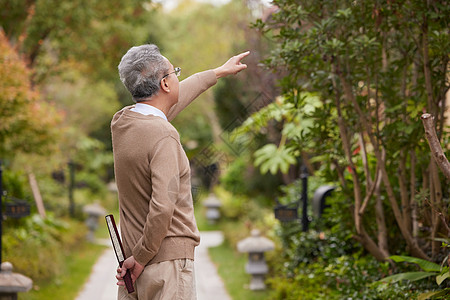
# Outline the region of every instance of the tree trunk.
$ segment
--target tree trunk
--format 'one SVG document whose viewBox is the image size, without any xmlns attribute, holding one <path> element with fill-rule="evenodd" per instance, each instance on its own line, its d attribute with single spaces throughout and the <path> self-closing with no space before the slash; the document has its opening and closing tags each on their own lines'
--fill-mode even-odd
<svg viewBox="0 0 450 300">
<path fill-rule="evenodd" d="M 404 224 L 400 210 L 398 206 L 394 192 L 389 180 L 389 176 L 386 169 L 384 164 L 381 164 L 382 176 L 383 180 L 392 209 L 398 225 L 403 236 L 410 249 L 412 255 L 426 260 L 431 260 L 423 251 L 412 237 L 411 233 L 407 229 Z"/>
<path fill-rule="evenodd" d="M 336 105 L 338 113 L 338 125 L 345 154 L 348 161 L 353 181 L 353 190 L 355 199 L 354 206 L 354 213 L 353 213 L 356 231 L 358 233 L 353 237 L 360 242 L 366 250 L 372 254 L 378 261 L 386 261 L 389 255 L 389 254 L 378 246 L 366 231 L 363 225 L 363 219 L 364 213 L 361 209 L 362 203 L 362 197 L 360 183 L 357 171 L 352 159 L 351 145 L 347 133 L 346 127 L 343 120 L 340 101 L 338 93 L 336 94 Z"/>
<path fill-rule="evenodd" d="M 432 183 L 430 193 L 431 204 L 432 228 L 431 234 L 432 250 L 432 254 L 434 258 L 439 251 L 440 247 L 440 242 L 436 241 L 437 235 L 440 225 L 440 216 L 442 208 L 442 189 L 439 176 L 436 165 L 432 159 L 430 162 L 430 180 Z"/>
<path fill-rule="evenodd" d="M 433 101 L 433 93 L 431 75 L 429 56 L 428 37 L 428 20 L 426 14 L 424 14 L 422 26 L 422 50 L 423 64 L 425 81 L 425 85 L 427 97 L 427 106 L 430 113 L 434 115 L 436 112 L 436 108 Z"/>
<path fill-rule="evenodd" d="M 370 237 L 362 226 L 361 231 L 361 232 L 356 235 L 353 236 L 367 251 L 379 261 L 387 261 L 389 256 L 389 254 L 384 252 Z"/>
<path fill-rule="evenodd" d="M 410 211 L 411 211 L 409 203 L 410 203 L 409 198 L 409 194 L 407 182 L 406 159 L 406 155 L 403 150 L 400 155 L 399 164 L 399 178 L 400 194 L 402 206 L 402 213 L 403 217 L 404 225 L 408 231 L 411 231 L 411 215 Z"/>
<path fill-rule="evenodd" d="M 434 118 L 431 114 L 425 113 L 421 117 L 425 131 L 425 135 L 427 140 L 433 157 L 436 163 L 439 167 L 447 179 L 450 179 L 450 164 L 443 152 L 442 148 L 435 131 L 434 122 Z"/>
<path fill-rule="evenodd" d="M 412 224 L 412 231 L 413 237 L 417 244 L 417 240 L 419 229 L 417 211 L 418 210 L 417 203 L 416 198 L 415 200 L 416 190 L 416 177 L 415 173 L 416 167 L 416 159 L 415 152 L 414 150 L 410 150 L 410 162 L 411 166 L 410 170 L 410 201 Z"/>
<path fill-rule="evenodd" d="M 389 252 L 388 241 L 387 237 L 388 233 L 385 221 L 385 217 L 384 212 L 382 200 L 380 192 L 378 187 L 375 196 L 376 201 L 375 208 L 376 220 L 378 228 L 378 245 L 380 249 L 385 256 L 385 257 L 389 257 Z"/>
<path fill-rule="evenodd" d="M 372 144 L 375 155 L 381 169 L 383 182 L 387 192 L 388 198 L 392 208 L 396 221 L 405 240 L 411 250 L 411 255 L 424 259 L 429 260 L 429 258 L 418 245 L 412 237 L 411 233 L 404 224 L 403 216 L 397 202 L 393 188 L 392 188 L 386 168 L 385 161 L 382 157 L 380 147 L 367 123 L 366 118 L 361 109 L 352 91 L 351 85 L 347 81 L 344 75 L 339 70 L 339 66 L 335 75 L 339 76 L 344 92 L 346 100 L 351 104 L 352 104 L 356 111 L 361 122 L 362 128 L 367 134 Z"/>
<path fill-rule="evenodd" d="M 44 219 L 46 218 L 46 213 L 44 205 L 40 191 L 37 181 L 34 174 L 30 171 L 29 170 L 28 175 L 29 183 L 32 190 L 33 196 L 35 200 L 36 206 L 38 210 L 39 215 Z"/>
</svg>

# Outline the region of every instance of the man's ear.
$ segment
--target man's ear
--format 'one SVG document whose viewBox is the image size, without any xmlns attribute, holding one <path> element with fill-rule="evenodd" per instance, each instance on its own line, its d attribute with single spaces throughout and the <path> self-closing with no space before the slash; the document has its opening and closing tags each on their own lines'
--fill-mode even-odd
<svg viewBox="0 0 450 300">
<path fill-rule="evenodd" d="M 166 92 L 170 92 L 169 84 L 168 83 L 166 79 L 167 78 L 163 78 L 160 83 L 160 87 L 161 89 L 162 90 Z"/>
</svg>

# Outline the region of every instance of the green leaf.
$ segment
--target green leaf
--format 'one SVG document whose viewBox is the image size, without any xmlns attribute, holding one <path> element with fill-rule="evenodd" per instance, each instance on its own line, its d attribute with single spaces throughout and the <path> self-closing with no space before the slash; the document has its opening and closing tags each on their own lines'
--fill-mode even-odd
<svg viewBox="0 0 450 300">
<path fill-rule="evenodd" d="M 303 112 L 306 114 L 310 114 L 314 112 L 316 108 L 314 105 L 307 103 L 302 107 Z"/>
<path fill-rule="evenodd" d="M 271 158 L 276 153 L 277 149 L 276 145 L 272 144 L 268 144 L 264 146 L 256 151 L 255 152 L 254 154 L 255 158 L 255 165 L 257 166 L 261 164 L 265 161 Z"/>
<path fill-rule="evenodd" d="M 269 170 L 271 174 L 276 174 L 279 170 L 283 173 L 287 173 L 289 169 L 290 165 L 295 164 L 296 160 L 292 150 L 284 146 L 277 147 L 276 145 L 272 144 L 268 144 L 258 150 L 254 152 L 255 160 L 255 165 L 260 167 L 261 174 L 266 174 Z"/>
<path fill-rule="evenodd" d="M 282 131 L 282 134 L 286 136 L 289 139 L 299 138 L 301 135 L 301 127 L 296 124 L 297 123 L 292 122 L 284 125 L 284 127 Z"/>
<path fill-rule="evenodd" d="M 438 285 L 442 285 L 440 284 L 446 279 L 450 277 L 450 272 L 448 271 L 444 273 L 437 276 L 436 277 L 436 282 Z"/>
<path fill-rule="evenodd" d="M 336 17 L 349 18 L 349 15 L 350 17 L 352 12 L 350 8 L 346 8 L 348 9 L 338 9 L 336 15 Z"/>
<path fill-rule="evenodd" d="M 406 256 L 392 256 L 389 258 L 396 262 L 405 262 L 414 263 L 420 266 L 424 271 L 429 272 L 440 272 L 441 270 L 440 266 L 438 264 L 425 260 L 414 257 Z"/>
<path fill-rule="evenodd" d="M 441 291 L 431 291 L 433 292 L 429 292 L 423 293 L 419 295 L 418 296 L 417 300 L 424 300 L 428 299 L 436 294 L 440 292 Z"/>
<path fill-rule="evenodd" d="M 430 298 L 433 296 L 439 296 L 448 295 L 450 291 L 450 289 L 446 289 L 438 291 L 434 291 L 423 293 L 419 295 L 418 294 L 417 300 L 425 300 Z"/>
<path fill-rule="evenodd" d="M 415 281 L 435 275 L 437 275 L 437 273 L 433 272 L 404 272 L 406 273 L 393 274 L 395 275 L 388 276 L 378 281 L 378 282 L 387 283 L 394 283 L 402 280 L 406 280 Z"/>
</svg>

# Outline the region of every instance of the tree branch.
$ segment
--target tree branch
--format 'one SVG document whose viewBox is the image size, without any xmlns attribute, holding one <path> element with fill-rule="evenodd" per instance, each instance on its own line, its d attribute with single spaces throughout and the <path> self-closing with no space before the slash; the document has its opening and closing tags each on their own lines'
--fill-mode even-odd
<svg viewBox="0 0 450 300">
<path fill-rule="evenodd" d="M 371 185 L 370 188 L 366 194 L 366 195 L 359 211 L 359 215 L 363 215 L 370 199 L 373 195 L 375 190 L 380 188 L 381 182 L 381 178 L 379 168 L 377 164 L 374 181 Z"/>
<path fill-rule="evenodd" d="M 434 118 L 431 114 L 425 113 L 421 117 L 425 131 L 425 133 L 431 152 L 436 163 L 444 174 L 448 180 L 450 178 L 450 164 L 443 152 L 443 151 L 436 133 L 434 125 Z"/>
</svg>

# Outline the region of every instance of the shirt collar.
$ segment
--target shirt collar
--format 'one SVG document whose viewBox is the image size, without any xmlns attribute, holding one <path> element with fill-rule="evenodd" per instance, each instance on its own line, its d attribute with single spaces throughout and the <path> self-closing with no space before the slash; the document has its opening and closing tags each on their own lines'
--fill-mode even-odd
<svg viewBox="0 0 450 300">
<path fill-rule="evenodd" d="M 137 103 L 134 108 L 131 109 L 131 111 L 137 112 L 142 114 L 145 115 L 152 115 L 160 117 L 167 121 L 168 121 L 167 117 L 165 115 L 162 111 L 155 107 L 147 104 L 141 103 Z"/>
</svg>

